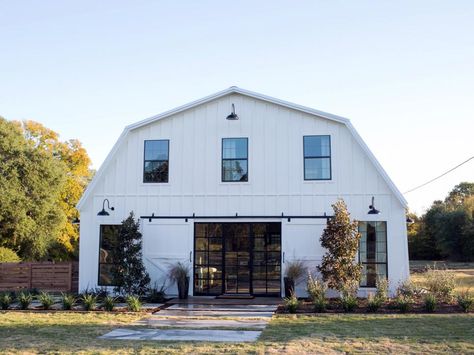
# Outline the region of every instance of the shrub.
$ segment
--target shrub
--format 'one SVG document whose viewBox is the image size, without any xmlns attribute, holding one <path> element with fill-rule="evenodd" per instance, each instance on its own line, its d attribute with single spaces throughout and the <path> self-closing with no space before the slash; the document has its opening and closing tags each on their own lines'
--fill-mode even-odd
<svg viewBox="0 0 474 355">
<path fill-rule="evenodd" d="M 129 311 L 134 312 L 138 312 L 141 310 L 142 306 L 142 304 L 138 296 L 127 296 L 126 299 L 127 307 Z"/>
<path fill-rule="evenodd" d="M 401 313 L 405 313 L 409 311 L 411 309 L 412 305 L 413 302 L 411 298 L 407 296 L 403 296 L 399 295 L 395 300 L 395 308 L 399 310 Z"/>
<path fill-rule="evenodd" d="M 116 297 L 108 296 L 106 296 L 103 300 L 103 306 L 104 310 L 110 312 L 114 310 L 115 304 L 117 300 Z"/>
<path fill-rule="evenodd" d="M 0 294 L 0 308 L 3 310 L 7 310 L 11 304 L 13 299 L 9 292 L 8 294 L 5 292 Z"/>
<path fill-rule="evenodd" d="M 287 262 L 286 272 L 285 273 L 286 277 L 294 281 L 296 285 L 302 278 L 306 271 L 306 267 L 304 262 L 300 260 L 297 260 L 293 261 Z"/>
<path fill-rule="evenodd" d="M 20 292 L 17 298 L 20 305 L 20 309 L 25 310 L 27 310 L 31 303 L 33 299 L 33 296 L 28 292 Z"/>
<path fill-rule="evenodd" d="M 20 262 L 21 260 L 20 258 L 15 251 L 5 247 L 0 247 L 0 263 Z"/>
<path fill-rule="evenodd" d="M 328 302 L 324 295 L 313 300 L 314 311 L 320 313 L 325 312 Z"/>
<path fill-rule="evenodd" d="M 316 300 L 325 299 L 325 295 L 327 288 L 327 284 L 321 280 L 315 278 L 309 273 L 308 272 L 307 285 L 307 292 L 313 304 Z"/>
<path fill-rule="evenodd" d="M 355 310 L 357 308 L 358 304 L 358 300 L 356 296 L 352 294 L 345 294 L 341 296 L 341 304 L 344 311 L 345 312 L 351 312 Z"/>
<path fill-rule="evenodd" d="M 471 292 L 467 291 L 464 291 L 457 295 L 457 303 L 465 313 L 474 310 L 474 296 Z"/>
<path fill-rule="evenodd" d="M 375 297 L 373 294 L 369 294 L 368 298 L 367 299 L 367 310 L 370 312 L 375 312 L 379 310 L 379 309 L 382 305 L 384 301 L 381 297 L 376 294 Z"/>
<path fill-rule="evenodd" d="M 430 293 L 429 293 L 425 295 L 424 300 L 424 307 L 425 311 L 429 312 L 433 312 L 436 310 L 437 306 L 437 300 L 435 295 Z"/>
<path fill-rule="evenodd" d="M 164 283 L 160 288 L 161 289 L 156 288 L 156 284 L 155 283 L 155 287 L 150 288 L 148 291 L 147 297 L 146 297 L 148 302 L 153 303 L 160 303 L 165 302 L 166 298 L 165 290 L 166 288 Z"/>
<path fill-rule="evenodd" d="M 454 273 L 449 271 L 445 269 L 441 270 L 434 267 L 427 267 L 427 270 L 425 274 L 426 282 L 426 286 L 429 291 L 438 299 L 445 302 L 451 302 L 453 298 L 454 290 L 456 286 L 455 277 Z"/>
<path fill-rule="evenodd" d="M 70 294 L 62 293 L 61 296 L 61 301 L 63 310 L 71 310 L 74 305 L 76 302 L 76 298 L 74 295 Z"/>
<path fill-rule="evenodd" d="M 38 298 L 44 310 L 49 310 L 54 303 L 54 299 L 53 298 L 49 293 L 45 292 L 40 292 L 40 293 Z"/>
<path fill-rule="evenodd" d="M 385 277 L 378 277 L 376 281 L 376 288 L 377 288 L 376 292 L 375 297 L 383 302 L 387 300 L 388 298 L 388 285 L 389 287 L 388 279 Z"/>
<path fill-rule="evenodd" d="M 296 311 L 299 305 L 299 301 L 295 294 L 296 293 L 292 293 L 290 297 L 288 297 L 284 298 L 284 304 L 289 313 L 296 313 Z"/>
<path fill-rule="evenodd" d="M 93 294 L 83 294 L 82 299 L 83 304 L 86 311 L 91 311 L 95 309 L 97 301 L 97 295 Z"/>
<path fill-rule="evenodd" d="M 400 284 L 399 285 L 396 292 L 398 298 L 399 296 L 403 297 L 412 299 L 416 298 L 422 295 L 423 291 L 421 288 L 410 280 L 406 280 Z"/>
</svg>

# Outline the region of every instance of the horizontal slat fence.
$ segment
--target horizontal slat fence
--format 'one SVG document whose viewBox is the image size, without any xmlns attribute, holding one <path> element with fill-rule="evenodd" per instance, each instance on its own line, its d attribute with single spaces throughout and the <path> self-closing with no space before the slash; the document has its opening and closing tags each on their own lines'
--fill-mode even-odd
<svg viewBox="0 0 474 355">
<path fill-rule="evenodd" d="M 78 262 L 23 262 L 21 263 L 0 263 L 0 291 L 12 291 L 24 289 L 37 289 L 42 291 L 69 292 L 77 292 L 78 288 Z"/>
</svg>

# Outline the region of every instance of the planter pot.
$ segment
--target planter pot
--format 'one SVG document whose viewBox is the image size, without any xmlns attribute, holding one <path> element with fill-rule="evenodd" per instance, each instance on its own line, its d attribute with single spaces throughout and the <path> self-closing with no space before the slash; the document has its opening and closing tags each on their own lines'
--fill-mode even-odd
<svg viewBox="0 0 474 355">
<path fill-rule="evenodd" d="M 187 278 L 184 280 L 180 280 L 180 282 L 178 282 L 178 295 L 179 299 L 187 299 L 188 295 L 189 287 L 189 277 L 185 277 Z"/>
<path fill-rule="evenodd" d="M 286 277 L 284 277 L 284 283 L 285 297 L 290 297 L 292 293 L 294 293 L 295 288 L 295 284 L 293 279 Z"/>
</svg>

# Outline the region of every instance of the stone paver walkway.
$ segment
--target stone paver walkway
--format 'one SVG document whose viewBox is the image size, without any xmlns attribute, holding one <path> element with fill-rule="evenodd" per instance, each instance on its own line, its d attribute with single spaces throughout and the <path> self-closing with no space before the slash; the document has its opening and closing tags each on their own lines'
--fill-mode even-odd
<svg viewBox="0 0 474 355">
<path fill-rule="evenodd" d="M 100 338 L 107 339 L 134 340 L 158 340 L 181 341 L 244 342 L 256 341 L 276 310 L 278 305 L 258 304 L 231 304 L 230 300 L 227 304 L 220 303 L 216 305 L 210 304 L 175 303 L 170 306 L 134 323 L 133 326 L 141 326 L 146 328 L 135 327 L 137 328 L 116 329 Z"/>
</svg>

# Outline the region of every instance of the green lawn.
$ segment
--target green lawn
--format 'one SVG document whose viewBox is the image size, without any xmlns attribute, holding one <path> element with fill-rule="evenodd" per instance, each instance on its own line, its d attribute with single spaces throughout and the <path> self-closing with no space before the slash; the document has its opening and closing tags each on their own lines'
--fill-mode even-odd
<svg viewBox="0 0 474 355">
<path fill-rule="evenodd" d="M 360 315 L 332 314 L 313 316 L 301 316 L 285 315 L 275 316 L 258 342 L 245 344 L 196 343 L 188 342 L 156 342 L 105 340 L 100 340 L 96 338 L 114 328 L 126 326 L 143 315 L 95 313 L 40 313 L 0 312 L 0 352 L 5 353 L 106 353 L 113 354 L 162 352 L 167 353 L 182 353 L 186 352 L 201 353 L 223 352 L 240 353 L 297 352 L 351 352 L 378 353 L 382 352 L 425 353 L 474 353 L 474 314 L 428 315 Z"/>
</svg>

